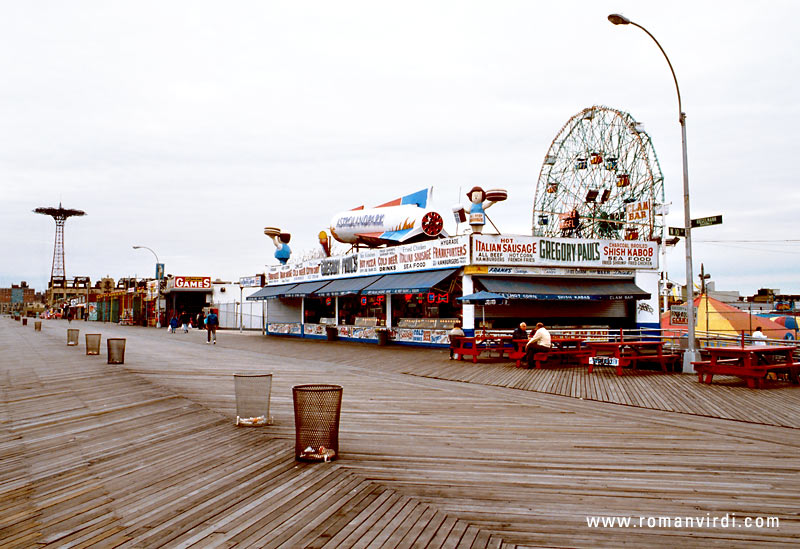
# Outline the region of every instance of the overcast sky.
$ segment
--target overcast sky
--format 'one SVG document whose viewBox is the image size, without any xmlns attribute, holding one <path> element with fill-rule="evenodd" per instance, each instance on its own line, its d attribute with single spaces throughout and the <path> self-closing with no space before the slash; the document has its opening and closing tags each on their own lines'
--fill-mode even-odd
<svg viewBox="0 0 800 549">
<path fill-rule="evenodd" d="M 618 11 L 648 29 L 660 41 L 675 67 L 686 113 L 692 218 L 723 214 L 724 224 L 693 231 L 695 273 L 703 262 L 718 288 L 751 294 L 762 286 L 800 294 L 797 167 L 799 3 L 579 1 L 330 2 L 1 1 L 0 24 L 0 197 L 0 288 L 24 280 L 44 290 L 52 264 L 54 222 L 31 211 L 36 207 L 58 205 L 86 210 L 87 216 L 66 222 L 66 276 L 153 276 L 154 256 L 135 244 L 153 247 L 169 273 L 237 280 L 275 263 L 273 245 L 262 232 L 266 225 L 289 231 L 295 258 L 318 247 L 317 236 L 337 211 L 375 205 L 431 185 L 449 231 L 455 229 L 450 209 L 472 185 L 508 189 L 509 199 L 488 212 L 503 233 L 529 234 L 535 189 L 544 156 L 563 123 L 582 109 L 597 104 L 625 111 L 644 124 L 662 164 L 671 226 L 683 226 L 681 143 L 676 94 L 668 66 L 654 42 L 637 27 L 610 25 L 606 15 Z M 669 278 L 685 281 L 684 247 L 668 251 Z"/>
</svg>

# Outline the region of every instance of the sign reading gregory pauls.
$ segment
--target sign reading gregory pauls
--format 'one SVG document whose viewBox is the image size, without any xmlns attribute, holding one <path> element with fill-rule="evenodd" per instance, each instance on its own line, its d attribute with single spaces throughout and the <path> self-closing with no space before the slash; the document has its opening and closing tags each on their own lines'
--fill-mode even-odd
<svg viewBox="0 0 800 549">
<path fill-rule="evenodd" d="M 656 269 L 658 265 L 657 243 L 637 241 L 616 241 L 593 239 L 553 238 L 518 235 L 477 235 L 473 235 L 472 264 L 520 266 L 543 266 L 630 269 Z"/>
<path fill-rule="evenodd" d="M 183 276 L 176 276 L 170 280 L 171 283 L 167 286 L 177 289 L 184 289 L 207 290 L 211 290 L 211 277 Z"/>
<path fill-rule="evenodd" d="M 417 271 L 463 266 L 468 264 L 469 254 L 469 236 L 460 236 L 452 238 L 442 239 L 384 248 L 362 250 L 357 253 L 307 261 L 302 263 L 274 266 L 270 266 L 267 272 L 267 285 L 301 282 L 346 277 Z"/>
</svg>

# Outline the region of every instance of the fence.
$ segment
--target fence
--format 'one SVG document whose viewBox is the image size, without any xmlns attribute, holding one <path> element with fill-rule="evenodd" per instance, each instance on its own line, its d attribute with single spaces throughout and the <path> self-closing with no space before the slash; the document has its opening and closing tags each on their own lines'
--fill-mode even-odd
<svg viewBox="0 0 800 549">
<path fill-rule="evenodd" d="M 220 324 L 220 328 L 239 329 L 240 321 L 245 330 L 262 330 L 264 325 L 263 308 L 262 301 L 256 302 L 246 302 L 242 304 L 235 302 L 214 304 L 213 306 L 218 308 L 218 315 Z"/>
</svg>

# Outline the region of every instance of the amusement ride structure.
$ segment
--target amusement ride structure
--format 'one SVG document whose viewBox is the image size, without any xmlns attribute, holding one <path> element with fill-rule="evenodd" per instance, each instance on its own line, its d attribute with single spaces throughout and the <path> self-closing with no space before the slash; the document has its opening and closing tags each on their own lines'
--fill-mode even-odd
<svg viewBox="0 0 800 549">
<path fill-rule="evenodd" d="M 662 237 L 663 217 L 659 211 L 664 202 L 663 175 L 651 141 L 641 125 L 630 114 L 603 106 L 594 106 L 585 109 L 570 118 L 553 140 L 542 165 L 536 189 L 533 208 L 532 233 L 539 236 L 589 238 L 600 238 L 614 240 L 655 240 Z"/>
<path fill-rule="evenodd" d="M 50 286 L 51 290 L 55 286 L 64 286 L 66 279 L 64 253 L 64 226 L 67 218 L 87 215 L 81 210 L 63 208 L 60 202 L 58 207 L 42 207 L 34 209 L 34 213 L 51 216 L 55 220 L 56 228 L 54 250 L 50 281 Z"/>
</svg>

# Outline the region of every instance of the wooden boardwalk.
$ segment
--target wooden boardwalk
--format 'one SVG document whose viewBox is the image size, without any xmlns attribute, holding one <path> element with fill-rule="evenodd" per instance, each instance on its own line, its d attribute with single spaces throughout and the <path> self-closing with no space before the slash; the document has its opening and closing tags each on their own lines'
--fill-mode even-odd
<svg viewBox="0 0 800 549">
<path fill-rule="evenodd" d="M 787 387 L 747 393 L 734 386 L 698 386 L 718 394 L 695 406 L 690 376 L 641 376 L 620 379 L 631 394 L 653 392 L 647 383 L 670 378 L 673 396 L 654 395 L 624 406 L 580 399 L 581 393 L 614 395 L 613 403 L 629 398 L 603 375 L 587 380 L 577 372 L 516 370 L 508 365 L 451 363 L 445 352 L 283 339 L 221 331 L 218 346 L 204 346 L 202 333 L 168 335 L 165 331 L 74 322 L 81 330 L 128 338 L 125 366 L 117 367 L 65 345 L 66 322 L 47 322 L 41 334 L 3 317 L 0 323 L 0 547 L 491 547 L 746 546 L 794 544 L 799 534 L 800 432 L 791 422 L 798 388 Z M 329 381 L 344 386 L 340 460 L 330 464 L 303 464 L 293 461 L 292 384 Z M 272 397 L 273 426 L 257 429 L 235 428 L 232 372 L 269 370 L 274 375 Z M 780 528 L 713 528 L 587 527 L 587 516 L 658 517 L 720 517 L 728 513 L 741 518 L 779 516 Z M 763 415 L 764 424 L 717 419 L 711 406 L 716 397 L 718 416 L 727 417 L 747 403 Z M 674 400 L 682 400 L 686 410 L 666 411 Z"/>
</svg>

